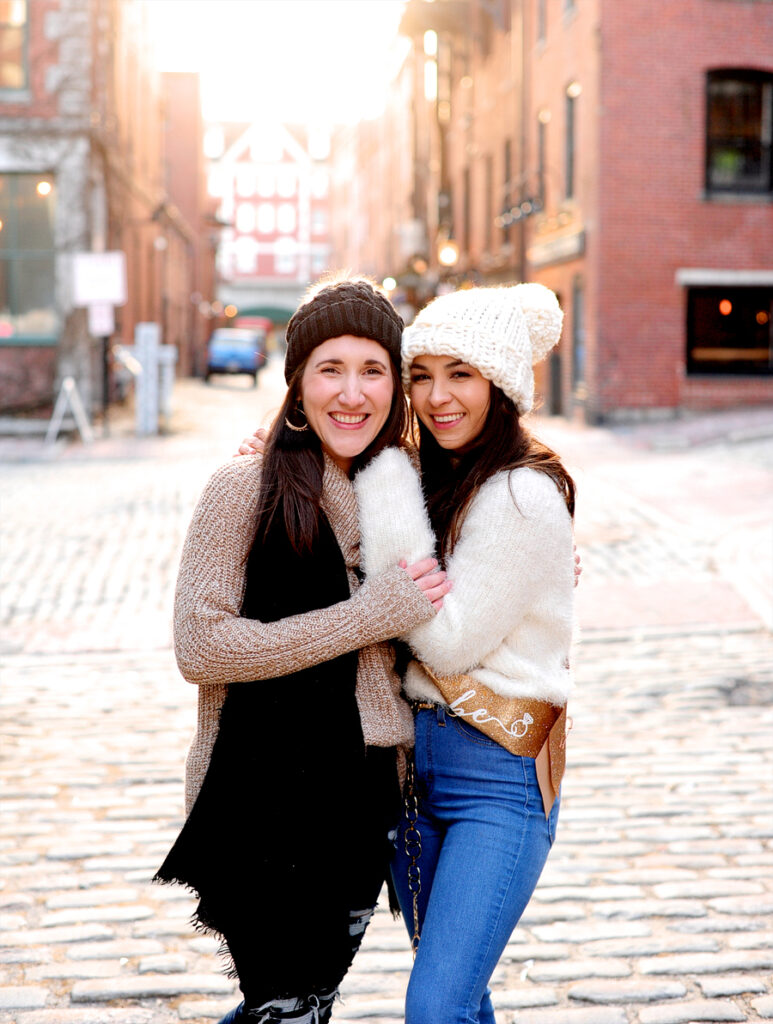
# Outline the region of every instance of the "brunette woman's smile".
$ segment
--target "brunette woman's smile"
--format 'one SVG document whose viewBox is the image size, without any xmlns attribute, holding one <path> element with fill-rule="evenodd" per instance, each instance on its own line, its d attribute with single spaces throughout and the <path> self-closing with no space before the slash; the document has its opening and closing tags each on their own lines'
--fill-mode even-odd
<svg viewBox="0 0 773 1024">
<path fill-rule="evenodd" d="M 432 419 L 438 430 L 443 430 L 450 429 L 459 425 L 465 413 L 461 412 L 454 412 L 454 413 L 439 415 L 432 415 Z"/>
<path fill-rule="evenodd" d="M 369 414 L 364 413 L 356 415 L 349 414 L 341 412 L 333 412 L 329 414 L 334 423 L 342 429 L 358 429 L 367 419 Z"/>
<path fill-rule="evenodd" d="M 420 420 L 428 428 L 440 446 L 449 450 L 458 450 L 473 442 L 483 429 L 490 405 L 490 382 L 474 367 L 451 356 L 422 355 L 412 362 L 410 374 L 410 393 L 411 403 Z"/>
</svg>

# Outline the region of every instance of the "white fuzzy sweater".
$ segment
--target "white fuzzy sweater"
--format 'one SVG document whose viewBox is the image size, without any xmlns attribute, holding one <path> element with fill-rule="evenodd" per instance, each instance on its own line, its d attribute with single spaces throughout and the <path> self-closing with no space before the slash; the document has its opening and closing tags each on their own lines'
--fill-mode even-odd
<svg viewBox="0 0 773 1024">
<path fill-rule="evenodd" d="M 417 658 L 440 675 L 467 673 L 501 696 L 541 699 L 563 707 L 572 687 L 569 656 L 573 632 L 574 577 L 572 523 L 566 504 L 555 483 L 544 473 L 526 467 L 496 474 L 483 485 L 468 509 L 458 540 L 446 567 L 453 586 L 437 616 L 410 630 L 405 636 Z M 360 563 L 367 575 L 377 574 L 403 557 L 412 562 L 434 551 L 435 542 L 425 508 L 419 477 L 406 454 L 395 449 L 387 449 L 356 477 L 355 486 L 359 508 L 361 544 Z M 442 702 L 441 695 L 416 660 L 409 666 L 404 689 L 411 698 Z"/>
</svg>

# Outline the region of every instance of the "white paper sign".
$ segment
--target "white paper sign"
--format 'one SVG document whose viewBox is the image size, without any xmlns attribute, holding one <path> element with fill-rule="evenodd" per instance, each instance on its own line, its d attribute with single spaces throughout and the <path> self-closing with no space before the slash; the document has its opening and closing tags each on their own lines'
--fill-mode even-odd
<svg viewBox="0 0 773 1024">
<path fill-rule="evenodd" d="M 88 326 L 89 332 L 93 337 L 98 338 L 108 337 L 113 334 L 115 329 L 114 308 L 112 304 L 108 303 L 93 303 L 88 306 Z"/>
<path fill-rule="evenodd" d="M 121 250 L 102 253 L 73 253 L 73 305 L 77 307 L 86 307 L 102 303 L 121 306 L 127 301 L 126 267 L 125 255 Z"/>
</svg>

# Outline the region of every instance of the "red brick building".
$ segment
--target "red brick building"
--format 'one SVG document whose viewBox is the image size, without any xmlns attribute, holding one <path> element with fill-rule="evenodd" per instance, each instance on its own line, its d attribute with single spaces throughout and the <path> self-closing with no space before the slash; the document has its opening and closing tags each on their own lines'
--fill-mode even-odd
<svg viewBox="0 0 773 1024">
<path fill-rule="evenodd" d="M 175 89 L 166 96 L 160 74 L 154 69 L 146 5 L 140 0 L 15 0 L 0 5 L 0 410 L 32 409 L 50 403 L 63 376 L 73 376 L 88 411 L 100 408 L 103 400 L 103 345 L 89 333 L 86 310 L 73 308 L 72 259 L 74 253 L 122 250 L 126 256 L 128 300 L 117 309 L 113 339 L 131 344 L 136 322 L 153 321 L 161 323 L 164 341 L 180 345 L 182 370 L 191 365 L 190 339 L 196 337 L 202 315 L 191 296 L 208 289 L 212 274 L 205 266 L 214 259 L 211 245 L 201 250 L 201 209 L 197 215 L 184 195 L 178 202 L 173 192 L 181 177 L 166 169 L 167 146 L 187 144 L 172 127 L 176 121 L 189 132 L 199 114 L 197 84 L 188 80 L 187 96 Z M 189 179 L 199 182 L 203 202 L 203 175 L 200 148 L 187 153 Z"/>
<path fill-rule="evenodd" d="M 731 0 L 690 0 L 659 6 L 655 16 L 651 4 L 549 0 L 528 5 L 527 33 L 532 39 L 526 162 L 540 169 L 540 135 L 543 139 L 544 208 L 530 226 L 527 254 L 529 274 L 559 292 L 566 310 L 561 377 L 562 407 L 584 406 L 591 419 L 677 409 L 695 409 L 773 401 L 771 317 L 773 310 L 773 177 L 771 141 L 773 126 L 773 7 L 766 3 Z"/>
<path fill-rule="evenodd" d="M 773 5 L 762 0 L 690 0 L 654 6 L 647 0 L 447 0 L 409 0 L 402 28 L 414 44 L 404 72 L 412 81 L 412 102 L 403 111 L 415 169 L 409 203 L 411 217 L 423 224 L 423 249 L 404 265 L 383 259 L 377 273 L 406 281 L 418 263 L 424 288 L 537 280 L 556 290 L 567 315 L 562 342 L 538 380 L 547 409 L 596 420 L 773 401 Z"/>
<path fill-rule="evenodd" d="M 169 198 L 165 215 L 184 241 L 185 251 L 183 259 L 166 259 L 163 268 L 163 291 L 162 324 L 164 341 L 175 346 L 178 352 L 177 370 L 180 375 L 202 374 L 206 366 L 206 345 L 211 330 L 212 306 L 215 296 L 215 259 L 219 238 L 219 227 L 215 218 L 215 202 L 208 196 L 203 147 L 204 132 L 199 77 L 195 72 L 163 72 L 162 77 L 165 193 Z"/>
</svg>

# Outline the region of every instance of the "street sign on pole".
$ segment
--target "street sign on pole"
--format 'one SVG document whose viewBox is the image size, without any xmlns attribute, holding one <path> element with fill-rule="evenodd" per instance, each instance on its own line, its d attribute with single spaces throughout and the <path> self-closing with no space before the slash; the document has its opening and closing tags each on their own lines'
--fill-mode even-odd
<svg viewBox="0 0 773 1024">
<path fill-rule="evenodd" d="M 127 298 L 126 258 L 122 251 L 84 252 L 72 254 L 72 297 L 74 307 L 88 307 L 88 332 L 102 343 L 102 389 L 103 429 L 105 434 L 109 433 L 108 418 L 110 384 L 109 340 L 115 329 L 114 306 L 126 304 Z"/>
<path fill-rule="evenodd" d="M 105 303 L 122 306 L 127 300 L 126 263 L 125 255 L 121 250 L 101 253 L 82 252 L 73 254 L 72 268 L 73 302 L 74 307 L 89 307 L 94 304 Z"/>
<path fill-rule="evenodd" d="M 114 308 L 112 304 L 107 302 L 99 302 L 88 305 L 88 323 L 89 333 L 96 338 L 108 338 L 115 332 L 115 325 Z"/>
</svg>

